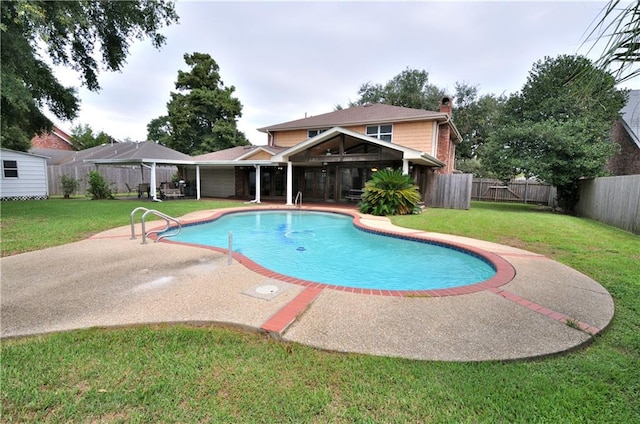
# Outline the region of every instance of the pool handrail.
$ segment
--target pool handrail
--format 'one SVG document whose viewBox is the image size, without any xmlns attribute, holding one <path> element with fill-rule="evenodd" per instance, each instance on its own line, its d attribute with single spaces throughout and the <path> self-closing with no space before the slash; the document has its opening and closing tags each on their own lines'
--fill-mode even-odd
<svg viewBox="0 0 640 424">
<path fill-rule="evenodd" d="M 177 235 L 181 232 L 182 226 L 181 222 L 177 219 L 154 209 L 148 209 L 144 207 L 137 207 L 130 213 L 131 229 L 131 239 L 135 240 L 134 214 L 139 211 L 144 211 L 141 218 L 142 230 L 142 244 L 146 244 L 146 238 L 153 234 L 159 234 L 171 228 L 171 223 L 176 223 L 175 230 L 176 231 L 156 236 L 155 243 L 163 238 Z M 147 233 L 145 228 L 146 216 L 150 214 L 155 215 L 165 220 L 166 224 L 166 227 L 160 230 L 152 230 Z"/>
</svg>

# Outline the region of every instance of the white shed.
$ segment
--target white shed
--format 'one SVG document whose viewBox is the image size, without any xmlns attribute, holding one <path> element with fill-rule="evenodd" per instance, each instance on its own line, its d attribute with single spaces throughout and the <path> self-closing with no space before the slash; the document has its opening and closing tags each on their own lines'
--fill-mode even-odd
<svg viewBox="0 0 640 424">
<path fill-rule="evenodd" d="M 1 172 L 0 179 L 0 200 L 25 200 L 48 199 L 49 195 L 48 189 L 46 157 L 2 148 L 0 151 Z"/>
</svg>

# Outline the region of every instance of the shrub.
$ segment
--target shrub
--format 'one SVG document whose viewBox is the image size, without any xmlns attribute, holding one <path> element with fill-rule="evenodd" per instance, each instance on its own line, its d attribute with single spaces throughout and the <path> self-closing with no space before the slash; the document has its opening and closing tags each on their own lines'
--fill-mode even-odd
<svg viewBox="0 0 640 424">
<path fill-rule="evenodd" d="M 405 215 L 420 212 L 418 205 L 421 199 L 420 192 L 409 175 L 405 175 L 399 170 L 383 169 L 373 174 L 372 179 L 365 184 L 360 210 L 363 213 L 367 213 L 380 216 L 395 215 Z"/>
<path fill-rule="evenodd" d="M 79 182 L 74 178 L 63 174 L 61 178 L 61 184 L 63 192 L 64 198 L 68 198 L 76 192 L 79 188 Z"/>
<path fill-rule="evenodd" d="M 93 200 L 102 199 L 113 199 L 113 194 L 111 190 L 101 174 L 96 171 L 91 171 L 89 174 L 89 182 L 88 180 L 89 187 L 87 191 L 88 195 L 90 195 Z"/>
</svg>

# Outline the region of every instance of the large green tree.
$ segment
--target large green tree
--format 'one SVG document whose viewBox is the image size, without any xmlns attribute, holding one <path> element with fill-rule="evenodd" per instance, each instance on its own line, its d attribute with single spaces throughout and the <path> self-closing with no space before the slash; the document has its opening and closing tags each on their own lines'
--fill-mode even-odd
<svg viewBox="0 0 640 424">
<path fill-rule="evenodd" d="M 95 135 L 93 129 L 88 125 L 79 124 L 76 126 L 72 127 L 70 134 L 72 144 L 75 150 L 81 150 L 110 143 L 115 140 L 113 138 L 103 131 L 102 131 Z"/>
<path fill-rule="evenodd" d="M 190 72 L 179 71 L 175 85 L 177 92 L 171 92 L 171 99 L 167 104 L 168 114 L 152 120 L 148 125 L 148 139 L 189 155 L 196 155 L 249 144 L 244 134 L 237 129 L 237 120 L 242 114 L 242 103 L 233 96 L 235 86 L 225 87 L 219 73 L 219 67 L 209 54 L 197 53 L 184 55 L 185 63 L 191 67 Z"/>
<path fill-rule="evenodd" d="M 358 91 L 359 98 L 356 102 L 351 102 L 349 106 L 361 105 L 369 103 L 380 103 L 411 108 L 430 110 L 438 110 L 440 100 L 445 94 L 444 90 L 434 85 L 429 83 L 428 72 L 421 70 L 407 68 L 399 74 L 384 84 L 368 82 L 362 85 Z"/>
<path fill-rule="evenodd" d="M 570 213 L 577 202 L 578 181 L 582 178 L 602 175 L 606 162 L 615 151 L 607 136 L 626 101 L 626 93 L 616 89 L 613 76 L 599 69 L 588 59 L 581 56 L 562 55 L 555 58 L 546 58 L 535 63 L 521 92 L 513 95 L 506 102 L 498 129 L 488 138 L 483 155 L 484 162 L 505 180 L 521 173 L 528 177 L 534 176 L 556 186 L 558 190 L 558 201 L 560 206 Z"/>
<path fill-rule="evenodd" d="M 465 160 L 477 158 L 479 152 L 498 120 L 503 106 L 506 101 L 506 96 L 498 96 L 491 94 L 480 95 L 477 86 L 470 85 L 466 83 L 456 82 L 454 99 L 455 105 L 453 112 L 453 120 L 463 139 L 461 143 L 456 148 L 456 158 Z"/>
<path fill-rule="evenodd" d="M 30 139 L 36 134 L 51 130 L 53 124 L 42 111 L 46 106 L 58 119 L 71 120 L 77 116 L 80 106 L 75 88 L 63 86 L 55 77 L 48 63 L 69 67 L 79 72 L 81 83 L 94 92 L 99 90 L 98 78 L 99 68 L 116 71 L 122 68 L 128 55 L 130 43 L 136 39 L 150 38 L 154 47 L 159 48 L 166 39 L 158 31 L 163 27 L 179 20 L 174 9 L 174 2 L 145 0 L 133 1 L 77 1 L 0 1 L 0 32 L 1 114 L 0 144 L 4 147 L 25 151 L 30 148 Z"/>
</svg>

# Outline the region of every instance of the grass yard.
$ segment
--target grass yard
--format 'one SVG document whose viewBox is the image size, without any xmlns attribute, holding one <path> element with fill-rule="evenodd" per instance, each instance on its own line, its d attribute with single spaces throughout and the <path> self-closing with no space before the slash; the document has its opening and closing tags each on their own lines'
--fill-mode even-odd
<svg viewBox="0 0 640 424">
<path fill-rule="evenodd" d="M 220 327 L 154 326 L 120 329 L 95 329 L 1 341 L 0 386 L 3 422 L 297 422 L 319 423 L 428 422 L 483 423 L 506 422 L 574 423 L 578 422 L 627 423 L 640 421 L 640 237 L 591 221 L 552 213 L 534 206 L 474 202 L 470 211 L 429 209 L 420 215 L 392 218 L 395 224 L 413 228 L 455 234 L 502 243 L 543 254 L 575 268 L 597 280 L 611 292 L 616 302 L 616 315 L 609 329 L 588 347 L 572 353 L 534 361 L 461 363 L 430 362 L 319 351 L 305 346 L 275 341 L 253 333 Z M 128 224 L 128 213 L 141 202 L 118 201 L 54 200 L 2 203 L 2 256 L 74 241 L 104 229 Z M 178 216 L 193 210 L 238 205 L 225 202 L 176 201 L 153 205 L 166 214 Z"/>
</svg>

